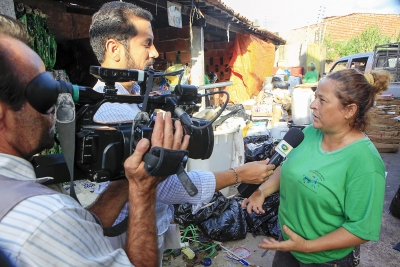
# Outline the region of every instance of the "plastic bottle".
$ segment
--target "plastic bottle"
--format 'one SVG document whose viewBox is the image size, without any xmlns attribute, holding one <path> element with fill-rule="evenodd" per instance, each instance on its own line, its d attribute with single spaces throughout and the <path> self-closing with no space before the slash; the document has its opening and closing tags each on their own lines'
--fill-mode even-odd
<svg viewBox="0 0 400 267">
<path fill-rule="evenodd" d="M 242 136 L 243 138 L 247 136 L 248 129 L 253 125 L 253 123 L 251 120 L 242 130 Z"/>
<path fill-rule="evenodd" d="M 263 85 L 264 92 L 271 92 L 273 88 L 272 81 L 273 76 L 272 78 L 272 76 L 269 76 L 265 77 L 265 79 Z"/>
<path fill-rule="evenodd" d="M 275 76 L 281 78 L 282 81 L 286 80 L 285 79 L 285 75 L 286 75 L 285 71 L 281 68 L 279 68 L 276 72 Z"/>
<path fill-rule="evenodd" d="M 285 72 L 284 81 L 288 81 L 291 74 L 290 75 L 290 70 L 286 69 L 283 71 Z"/>
</svg>

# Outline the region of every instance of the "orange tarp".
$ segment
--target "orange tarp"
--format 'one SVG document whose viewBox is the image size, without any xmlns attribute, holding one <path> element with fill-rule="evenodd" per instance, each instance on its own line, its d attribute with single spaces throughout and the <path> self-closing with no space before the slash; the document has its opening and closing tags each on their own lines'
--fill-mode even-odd
<svg viewBox="0 0 400 267">
<path fill-rule="evenodd" d="M 233 56 L 229 63 L 229 67 L 231 68 L 231 75 L 230 80 L 234 85 L 226 87 L 226 91 L 230 94 L 230 102 L 237 104 L 241 103 L 249 99 L 258 94 L 261 89 L 266 76 L 272 76 L 272 72 L 275 58 L 275 45 L 271 43 L 268 43 L 252 35 L 246 34 L 247 35 L 236 34 L 235 43 L 233 49 Z"/>
</svg>

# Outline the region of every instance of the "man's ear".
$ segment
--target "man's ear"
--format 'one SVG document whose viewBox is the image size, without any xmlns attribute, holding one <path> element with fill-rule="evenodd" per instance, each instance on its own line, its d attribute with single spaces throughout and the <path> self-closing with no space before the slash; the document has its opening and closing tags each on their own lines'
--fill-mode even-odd
<svg viewBox="0 0 400 267">
<path fill-rule="evenodd" d="M 6 112 L 8 108 L 6 104 L 0 101 L 0 130 L 2 130 L 5 126 L 5 120 Z"/>
<path fill-rule="evenodd" d="M 121 54 L 123 50 L 123 47 L 121 43 L 120 43 L 114 39 L 108 39 L 106 43 L 105 50 L 106 48 L 106 53 L 105 55 L 106 59 L 118 62 L 121 60 Z"/>
</svg>

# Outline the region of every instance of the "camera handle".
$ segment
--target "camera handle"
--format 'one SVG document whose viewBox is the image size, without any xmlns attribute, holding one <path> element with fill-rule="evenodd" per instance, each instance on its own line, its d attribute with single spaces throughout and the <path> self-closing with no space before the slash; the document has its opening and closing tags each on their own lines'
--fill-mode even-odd
<svg viewBox="0 0 400 267">
<path fill-rule="evenodd" d="M 198 189 L 189 178 L 184 168 L 188 159 L 189 152 L 186 150 L 174 150 L 158 147 L 154 147 L 144 155 L 143 160 L 145 163 L 145 169 L 148 174 L 152 176 L 158 176 L 163 177 L 176 174 L 182 185 L 189 195 L 193 197 L 198 194 Z M 130 152 L 132 154 L 137 141 L 143 138 L 147 138 L 151 139 L 151 133 L 150 135 L 143 130 L 142 126 L 150 125 L 151 121 L 148 115 L 148 113 L 141 111 L 135 117 L 132 127 L 132 134 L 130 146 Z"/>
</svg>

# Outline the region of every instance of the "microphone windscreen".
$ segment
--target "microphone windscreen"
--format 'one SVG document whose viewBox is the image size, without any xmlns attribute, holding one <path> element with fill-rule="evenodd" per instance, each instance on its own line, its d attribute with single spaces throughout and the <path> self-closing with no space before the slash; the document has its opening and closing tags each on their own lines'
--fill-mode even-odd
<svg viewBox="0 0 400 267">
<path fill-rule="evenodd" d="M 303 141 L 304 137 L 304 133 L 298 128 L 290 128 L 283 138 L 283 140 L 287 142 L 288 144 L 294 148 L 295 148 Z"/>
</svg>

